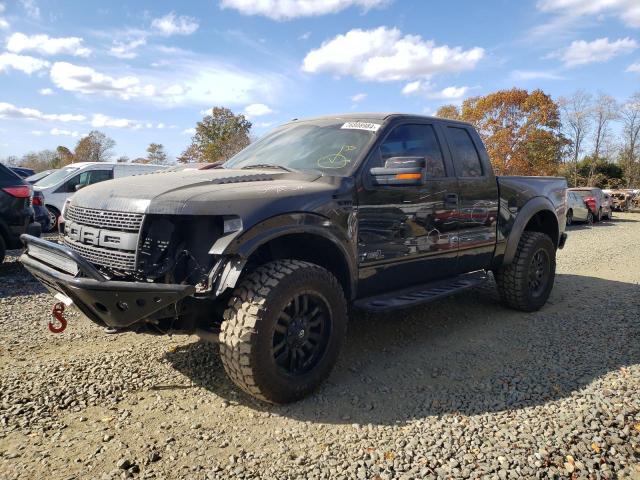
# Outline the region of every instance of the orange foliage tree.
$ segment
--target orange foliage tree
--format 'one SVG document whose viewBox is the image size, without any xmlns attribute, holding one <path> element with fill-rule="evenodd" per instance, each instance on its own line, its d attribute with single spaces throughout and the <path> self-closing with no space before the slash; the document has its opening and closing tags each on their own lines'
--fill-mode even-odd
<svg viewBox="0 0 640 480">
<path fill-rule="evenodd" d="M 530 91 L 514 88 L 510 90 L 498 91 L 487 95 L 469 98 L 464 101 L 461 108 L 447 104 L 437 111 L 438 116 L 466 121 L 474 125 L 484 141 L 493 166 L 497 173 L 503 175 L 556 175 L 560 164 L 563 150 L 567 142 L 560 132 L 560 115 L 558 106 L 549 95 L 540 90 Z"/>
</svg>

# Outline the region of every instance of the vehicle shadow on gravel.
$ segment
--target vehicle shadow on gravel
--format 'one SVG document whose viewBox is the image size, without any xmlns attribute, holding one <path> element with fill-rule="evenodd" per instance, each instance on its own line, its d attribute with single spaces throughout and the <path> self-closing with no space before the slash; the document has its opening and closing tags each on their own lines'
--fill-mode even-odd
<svg viewBox="0 0 640 480">
<path fill-rule="evenodd" d="M 171 365 L 198 385 L 232 402 L 304 421 L 388 425 L 403 421 L 448 413 L 472 415 L 526 408 L 564 399 L 608 373 L 640 362 L 640 298 L 637 285 L 583 276 L 559 274 L 549 303 L 540 312 L 525 313 L 509 310 L 500 305 L 493 284 L 429 305 L 384 315 L 354 314 L 340 360 L 329 380 L 311 397 L 289 406 L 270 406 L 238 392 L 226 377 L 217 355 L 217 346 L 201 342 L 191 343 L 164 355 Z"/>
</svg>

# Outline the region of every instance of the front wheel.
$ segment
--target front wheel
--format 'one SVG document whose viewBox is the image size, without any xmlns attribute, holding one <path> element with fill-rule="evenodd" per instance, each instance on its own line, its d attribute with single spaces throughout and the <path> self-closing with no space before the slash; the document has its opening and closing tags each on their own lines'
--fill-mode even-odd
<svg viewBox="0 0 640 480">
<path fill-rule="evenodd" d="M 50 221 L 50 226 L 48 232 L 54 232 L 57 230 L 60 214 L 60 212 L 54 207 L 50 206 L 46 206 L 48 213 Z"/>
<path fill-rule="evenodd" d="M 525 231 L 521 237 L 512 263 L 495 271 L 494 274 L 501 298 L 506 305 L 515 309 L 529 312 L 539 310 L 546 302 L 554 284 L 556 265 L 556 249 L 550 237 L 541 232 Z"/>
<path fill-rule="evenodd" d="M 225 312 L 220 335 L 220 350 L 222 362 L 228 375 L 237 386 L 254 397 L 272 403 L 288 403 L 302 398 L 318 387 L 329 374 L 336 361 L 346 333 L 347 323 L 347 304 L 340 284 L 330 272 L 315 264 L 294 260 L 279 260 L 263 265 L 247 276 L 235 291 Z"/>
</svg>

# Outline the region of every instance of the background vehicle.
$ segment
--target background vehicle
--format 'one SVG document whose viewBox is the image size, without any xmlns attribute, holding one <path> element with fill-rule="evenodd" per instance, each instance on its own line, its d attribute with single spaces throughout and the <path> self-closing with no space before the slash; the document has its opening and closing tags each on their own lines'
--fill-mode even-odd
<svg viewBox="0 0 640 480">
<path fill-rule="evenodd" d="M 26 181 L 31 184 L 34 184 L 56 171 L 58 170 L 56 169 L 51 169 L 49 170 L 45 170 L 41 172 L 39 172 L 25 178 Z"/>
<path fill-rule="evenodd" d="M 0 163 L 0 263 L 4 260 L 7 249 L 15 249 L 23 247 L 19 236 L 25 232 L 39 237 L 40 231 L 40 224 L 32 223 L 34 214 L 31 204 L 32 190 L 28 184 L 8 168 Z"/>
<path fill-rule="evenodd" d="M 602 195 L 603 199 L 602 200 L 602 217 L 608 220 L 611 220 L 613 216 L 613 209 L 611 196 L 608 194 L 603 192 Z"/>
<path fill-rule="evenodd" d="M 632 201 L 632 195 L 626 191 L 620 190 L 616 190 L 611 192 L 612 203 L 612 207 L 614 210 L 623 212 L 628 211 L 631 205 Z"/>
<path fill-rule="evenodd" d="M 35 222 L 39 223 L 43 232 L 48 232 L 51 228 L 51 220 L 49 212 L 45 205 L 45 200 L 44 196 L 41 191 L 34 190 L 33 193 L 32 204 L 34 212 L 34 216 Z"/>
<path fill-rule="evenodd" d="M 10 167 L 11 170 L 17 175 L 21 178 L 26 178 L 34 174 L 35 172 L 34 170 L 22 167 Z"/>
<path fill-rule="evenodd" d="M 593 224 L 594 215 L 583 198 L 574 191 L 568 190 L 567 193 L 567 205 L 566 224 L 570 226 L 574 221 L 585 222 L 589 224 Z"/>
<path fill-rule="evenodd" d="M 522 312 L 538 310 L 545 304 L 554 283 L 556 250 L 565 244 L 566 179 L 551 177 L 496 177 L 481 139 L 470 124 L 436 118 L 394 114 L 332 116 L 287 123 L 245 149 L 218 169 L 158 172 L 91 186 L 72 196 L 64 211 L 63 245 L 24 236 L 27 250 L 20 260 L 47 288 L 59 293 L 98 325 L 154 333 L 197 333 L 205 338 L 219 338 L 221 356 L 226 372 L 241 389 L 262 400 L 281 403 L 297 400 L 315 389 L 331 371 L 345 337 L 348 305 L 376 312 L 418 305 L 459 292 L 484 281 L 488 270 L 493 271 L 503 303 Z"/>
<path fill-rule="evenodd" d="M 43 193 L 46 200 L 46 204 L 50 217 L 50 229 L 55 231 L 65 201 L 77 191 L 86 186 L 112 179 L 156 171 L 166 167 L 155 165 L 97 162 L 80 162 L 66 166 L 43 178 L 34 185 L 34 189 Z"/>
<path fill-rule="evenodd" d="M 604 197 L 601 189 L 596 187 L 578 187 L 576 188 L 570 188 L 569 191 L 577 192 L 575 193 L 584 199 L 594 215 L 594 223 L 603 219 L 603 203 Z"/>
</svg>

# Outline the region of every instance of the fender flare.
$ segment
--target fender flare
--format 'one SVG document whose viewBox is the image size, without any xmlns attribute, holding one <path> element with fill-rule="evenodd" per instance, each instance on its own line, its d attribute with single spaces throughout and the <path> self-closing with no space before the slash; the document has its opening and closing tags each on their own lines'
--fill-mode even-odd
<svg viewBox="0 0 640 480">
<path fill-rule="evenodd" d="M 315 235 L 331 242 L 341 253 L 349 273 L 349 282 L 352 295 L 356 292 L 358 273 L 355 249 L 350 250 L 349 246 L 354 245 L 354 241 L 348 237 L 347 229 L 336 225 L 329 219 L 321 215 L 309 213 L 289 213 L 272 217 L 253 225 L 249 229 L 240 231 L 234 234 L 223 236 L 214 243 L 209 252 L 209 254 L 239 258 L 243 260 L 241 268 L 244 268 L 244 262 L 261 246 L 277 238 L 294 234 L 302 234 Z"/>
<path fill-rule="evenodd" d="M 558 239 L 560 236 L 559 223 L 557 219 L 557 215 L 554 207 L 550 200 L 545 197 L 534 197 L 527 202 L 518 212 L 508 237 L 503 259 L 503 265 L 511 264 L 515 256 L 520 239 L 525 228 L 528 223 L 534 215 L 542 211 L 550 211 L 554 216 L 558 225 Z"/>
</svg>

